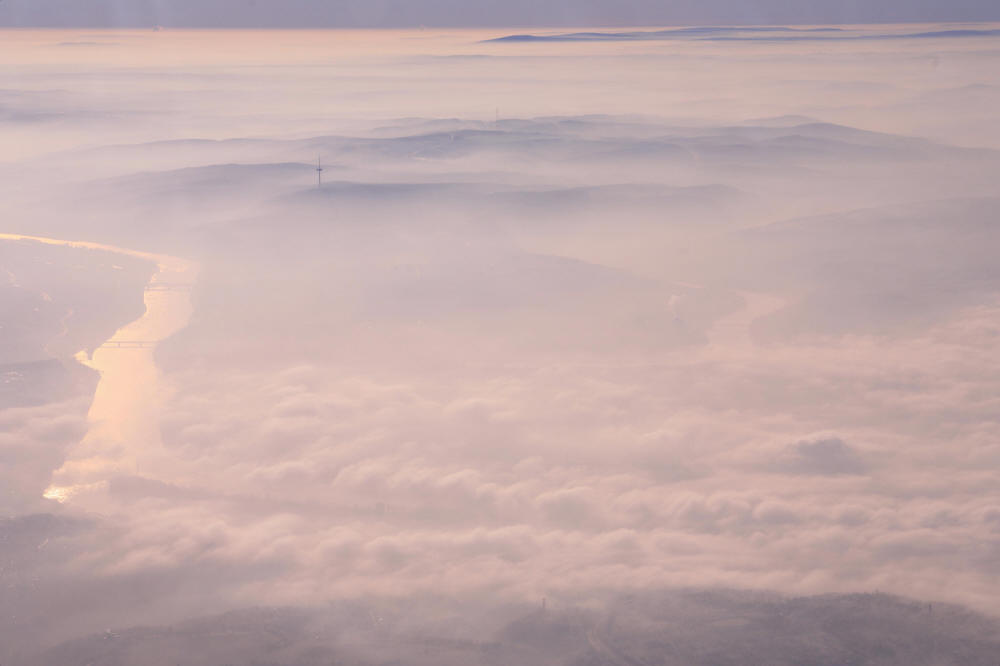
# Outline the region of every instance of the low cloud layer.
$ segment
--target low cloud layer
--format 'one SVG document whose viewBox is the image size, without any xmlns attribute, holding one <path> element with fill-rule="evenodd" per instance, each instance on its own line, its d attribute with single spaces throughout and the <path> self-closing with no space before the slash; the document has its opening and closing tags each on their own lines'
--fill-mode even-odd
<svg viewBox="0 0 1000 666">
<path fill-rule="evenodd" d="M 975 663 L 994 649 L 1000 558 L 1000 361 L 995 352 L 1000 322 L 996 172 L 1000 148 L 992 113 L 1000 99 L 992 38 L 795 42 L 489 43 L 486 35 L 374 34 L 375 45 L 288 33 L 20 32 L 17 57 L 39 68 L 38 79 L 4 72 L 0 132 L 13 148 L 0 170 L 5 232 L 105 243 L 161 257 L 0 239 L 0 562 L 1 661 L 28 664 L 84 660 L 141 664 L 145 655 L 191 649 L 220 664 L 264 651 L 277 663 L 384 663 L 420 652 L 413 663 L 624 663 L 673 650 L 674 663 L 720 663 L 740 653 L 768 662 Z M 141 316 L 143 327 L 102 347 L 116 330 Z M 141 59 L 123 71 L 118 53 Z"/>
</svg>

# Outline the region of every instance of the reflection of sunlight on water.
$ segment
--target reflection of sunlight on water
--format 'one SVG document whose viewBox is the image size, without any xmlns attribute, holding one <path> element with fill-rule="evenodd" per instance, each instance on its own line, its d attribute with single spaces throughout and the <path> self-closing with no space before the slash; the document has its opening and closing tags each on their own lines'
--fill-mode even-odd
<svg viewBox="0 0 1000 666">
<path fill-rule="evenodd" d="M 47 499 L 54 500 L 60 503 L 66 502 L 73 494 L 72 489 L 52 486 L 51 486 L 43 493 L 43 497 Z"/>
<path fill-rule="evenodd" d="M 70 450 L 62 467 L 54 473 L 52 485 L 45 491 L 44 496 L 62 503 L 83 492 L 100 490 L 106 487 L 108 478 L 117 474 L 135 474 L 145 456 L 154 457 L 160 445 L 158 415 L 162 394 L 160 375 L 153 356 L 155 345 L 184 327 L 192 314 L 189 289 L 196 279 L 197 269 L 194 263 L 177 258 L 123 249 L 94 243 L 66 241 L 0 233 L 0 239 L 34 241 L 48 244 L 115 252 L 157 262 L 158 270 L 151 279 L 144 296 L 145 312 L 140 318 L 121 328 L 89 357 L 85 351 L 78 352 L 75 359 L 100 373 L 100 378 L 88 416 L 90 427 L 82 441 Z M 148 289 L 159 285 L 172 285 L 170 289 Z"/>
<path fill-rule="evenodd" d="M 54 500 L 61 504 L 66 502 L 77 495 L 89 491 L 98 491 L 106 489 L 108 485 L 108 481 L 100 481 L 90 484 L 80 484 L 72 486 L 63 487 L 51 485 L 43 494 L 43 498 Z"/>
</svg>

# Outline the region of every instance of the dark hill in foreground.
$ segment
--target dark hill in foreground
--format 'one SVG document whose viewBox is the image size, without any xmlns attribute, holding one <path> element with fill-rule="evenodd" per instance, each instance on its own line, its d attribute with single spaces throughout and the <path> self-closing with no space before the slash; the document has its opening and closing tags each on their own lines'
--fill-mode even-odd
<svg viewBox="0 0 1000 666">
<path fill-rule="evenodd" d="M 252 609 L 189 621 L 167 627 L 121 629 L 65 643 L 23 664 L 153 666 L 170 664 L 341 665 L 402 664 L 515 664 L 713 666 L 745 664 L 792 665 L 995 665 L 1000 654 L 1000 626 L 994 621 L 958 607 L 914 602 L 879 594 L 786 598 L 768 594 L 730 591 L 677 591 L 664 593 L 620 596 L 606 602 L 601 610 L 549 605 L 549 609 L 450 603 L 437 600 L 333 604 L 321 610 L 289 609 Z"/>
</svg>

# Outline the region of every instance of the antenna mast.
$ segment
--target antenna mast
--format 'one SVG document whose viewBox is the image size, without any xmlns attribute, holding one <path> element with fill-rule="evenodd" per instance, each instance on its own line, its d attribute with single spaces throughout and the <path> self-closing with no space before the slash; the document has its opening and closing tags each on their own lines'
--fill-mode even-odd
<svg viewBox="0 0 1000 666">
<path fill-rule="evenodd" d="M 318 155 L 317 161 L 317 165 L 316 169 L 317 175 L 317 188 L 321 187 L 322 183 L 322 175 L 323 169 L 321 165 L 321 159 Z"/>
</svg>

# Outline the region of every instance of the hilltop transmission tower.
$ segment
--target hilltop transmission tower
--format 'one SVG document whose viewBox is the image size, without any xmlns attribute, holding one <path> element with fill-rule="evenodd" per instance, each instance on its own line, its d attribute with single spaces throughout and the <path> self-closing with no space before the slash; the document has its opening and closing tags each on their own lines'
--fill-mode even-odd
<svg viewBox="0 0 1000 666">
<path fill-rule="evenodd" d="M 317 162 L 317 166 L 315 170 L 317 173 L 317 188 L 321 187 L 322 183 L 322 173 L 324 170 L 321 164 L 321 159 L 318 155 Z"/>
</svg>

